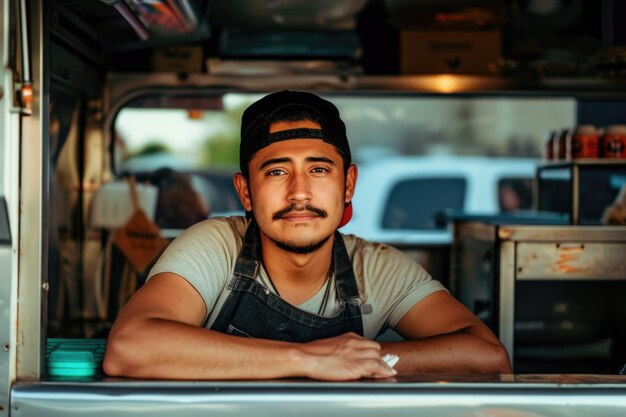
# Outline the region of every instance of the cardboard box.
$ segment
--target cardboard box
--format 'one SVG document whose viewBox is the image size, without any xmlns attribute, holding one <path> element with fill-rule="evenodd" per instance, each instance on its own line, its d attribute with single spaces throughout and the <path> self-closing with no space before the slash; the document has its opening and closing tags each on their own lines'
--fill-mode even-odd
<svg viewBox="0 0 626 417">
<path fill-rule="evenodd" d="M 195 73 L 202 73 L 203 57 L 202 46 L 185 46 L 183 47 L 176 47 L 164 48 L 155 50 L 153 57 L 153 66 L 155 71 L 164 72 Z"/>
<path fill-rule="evenodd" d="M 403 74 L 457 74 L 498 75 L 498 61 L 501 56 L 501 32 L 495 31 L 402 31 L 401 36 L 401 46 L 400 50 L 401 70 Z"/>
</svg>

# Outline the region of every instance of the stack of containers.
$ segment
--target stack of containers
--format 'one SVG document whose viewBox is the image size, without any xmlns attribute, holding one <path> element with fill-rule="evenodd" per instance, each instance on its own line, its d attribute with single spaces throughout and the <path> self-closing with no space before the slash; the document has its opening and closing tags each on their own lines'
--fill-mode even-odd
<svg viewBox="0 0 626 417">
<path fill-rule="evenodd" d="M 552 131 L 548 134 L 546 142 L 546 159 L 550 161 L 568 161 L 580 159 L 592 159 L 596 158 L 619 159 L 626 159 L 626 125 L 613 125 L 609 126 L 605 129 L 599 129 L 592 125 L 579 125 L 572 129 L 566 128 Z"/>
</svg>

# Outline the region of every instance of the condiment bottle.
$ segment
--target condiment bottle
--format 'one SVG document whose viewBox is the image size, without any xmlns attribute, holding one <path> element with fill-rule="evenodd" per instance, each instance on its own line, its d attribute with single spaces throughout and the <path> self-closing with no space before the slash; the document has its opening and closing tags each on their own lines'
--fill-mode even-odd
<svg viewBox="0 0 626 417">
<path fill-rule="evenodd" d="M 581 125 L 576 127 L 571 139 L 571 155 L 572 159 L 585 158 L 597 158 L 599 154 L 599 139 L 597 131 L 593 125 Z"/>
<path fill-rule="evenodd" d="M 600 155 L 604 158 L 617 158 L 619 159 L 626 158 L 626 125 L 612 125 L 607 128 L 605 133 L 600 140 Z"/>
</svg>

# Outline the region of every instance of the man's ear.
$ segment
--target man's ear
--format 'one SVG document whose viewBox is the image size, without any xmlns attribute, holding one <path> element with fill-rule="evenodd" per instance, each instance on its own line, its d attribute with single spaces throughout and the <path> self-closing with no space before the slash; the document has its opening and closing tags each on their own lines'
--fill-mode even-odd
<svg viewBox="0 0 626 417">
<path fill-rule="evenodd" d="M 235 188 L 237 192 L 242 205 L 247 212 L 252 211 L 252 207 L 250 194 L 247 180 L 242 173 L 236 173 L 233 179 Z"/>
<path fill-rule="evenodd" d="M 347 203 L 351 201 L 353 197 L 355 189 L 357 179 L 358 175 L 358 170 L 356 164 L 351 164 L 348 169 L 346 176 L 345 199 L 344 201 Z"/>
</svg>

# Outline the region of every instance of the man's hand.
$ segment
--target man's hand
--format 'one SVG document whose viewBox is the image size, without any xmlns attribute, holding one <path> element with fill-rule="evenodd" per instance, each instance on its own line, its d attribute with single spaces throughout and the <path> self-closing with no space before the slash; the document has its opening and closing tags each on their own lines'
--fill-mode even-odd
<svg viewBox="0 0 626 417">
<path fill-rule="evenodd" d="M 386 378 L 394 376 L 396 372 L 381 360 L 381 347 L 379 343 L 364 338 L 354 333 L 348 333 L 335 337 L 313 341 L 301 345 L 302 349 L 307 355 L 305 360 L 308 371 L 308 377 L 315 379 L 333 381 L 353 380 L 361 378 Z"/>
</svg>

